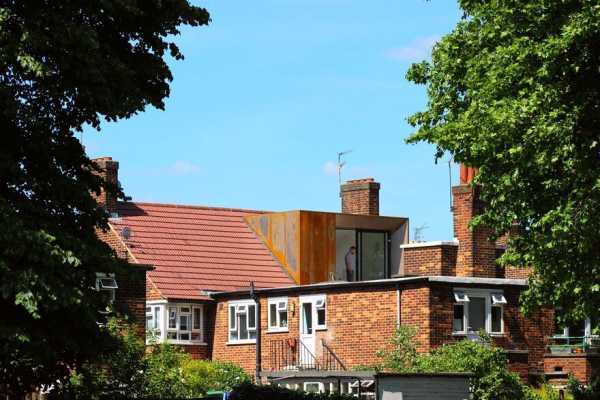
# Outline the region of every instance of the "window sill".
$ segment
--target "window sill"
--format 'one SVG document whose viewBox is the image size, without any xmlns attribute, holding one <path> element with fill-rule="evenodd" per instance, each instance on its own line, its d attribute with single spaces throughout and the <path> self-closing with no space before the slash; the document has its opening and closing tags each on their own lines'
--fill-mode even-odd
<svg viewBox="0 0 600 400">
<path fill-rule="evenodd" d="M 192 341 L 172 340 L 173 339 L 166 341 L 161 340 L 157 340 L 153 342 L 146 341 L 146 345 L 152 345 L 166 343 L 178 345 L 192 345 L 207 346 L 208 344 L 207 342 L 201 341 Z"/>
<path fill-rule="evenodd" d="M 282 328 L 280 329 L 269 329 L 265 332 L 268 334 L 284 333 L 288 333 L 289 331 L 289 329 L 287 328 Z"/>
<path fill-rule="evenodd" d="M 315 331 L 326 331 L 327 329 L 327 327 L 326 326 L 322 326 L 320 327 L 315 327 Z"/>
<path fill-rule="evenodd" d="M 256 344 L 256 339 L 249 339 L 247 340 L 229 341 L 226 342 L 226 345 L 245 345 Z"/>
</svg>

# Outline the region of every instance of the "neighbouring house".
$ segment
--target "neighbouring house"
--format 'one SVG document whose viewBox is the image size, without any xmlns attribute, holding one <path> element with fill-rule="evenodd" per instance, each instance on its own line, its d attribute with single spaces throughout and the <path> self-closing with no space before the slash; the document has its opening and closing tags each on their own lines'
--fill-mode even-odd
<svg viewBox="0 0 600 400">
<path fill-rule="evenodd" d="M 96 288 L 100 294 L 108 297 L 112 300 L 115 310 L 122 315 L 126 315 L 137 328 L 138 334 L 142 337 L 146 336 L 145 324 L 146 292 L 146 273 L 154 268 L 151 265 L 140 261 L 135 258 L 123 240 L 123 232 L 117 232 L 111 223 L 107 231 L 98 230 L 96 235 L 114 250 L 119 257 L 128 261 L 129 268 L 115 276 L 102 273 L 97 273 Z M 102 178 L 117 183 L 118 163 L 109 157 L 105 157 L 95 160 L 102 170 Z M 116 199 L 113 199 L 103 190 L 96 198 L 97 202 L 104 207 L 109 214 L 114 216 L 116 212 Z"/>
<path fill-rule="evenodd" d="M 507 352 L 510 368 L 527 380 L 545 376 L 558 382 L 571 372 L 584 383 L 599 366 L 597 339 L 590 334 L 594 321 L 584 321 L 582 327 L 554 329 L 554 311 L 547 307 L 528 317 L 522 316 L 518 307 L 520 294 L 527 286 L 528 269 L 499 268 L 495 261 L 504 249 L 502 242 L 489 242 L 486 229 L 469 230 L 469 220 L 483 209 L 477 190 L 471 183 L 473 170 L 461 167 L 461 183 L 453 188 L 454 241 L 412 243 L 409 239 L 409 219 L 379 215 L 379 184 L 370 178 L 345 182 L 340 189 L 342 213 L 297 210 L 275 212 L 103 199 L 111 208 L 111 239 L 132 262 L 155 267 L 147 273 L 145 314 L 147 341 L 167 341 L 181 345 L 195 357 L 232 361 L 265 380 L 298 377 L 298 371 L 322 371 L 327 377 L 377 362 L 376 351 L 386 347 L 398 324 L 418 326 L 419 351 L 427 351 L 442 344 L 473 337 L 477 331 L 484 330 Z M 118 180 L 118 162 L 103 158 L 109 172 L 105 179 Z"/>
</svg>

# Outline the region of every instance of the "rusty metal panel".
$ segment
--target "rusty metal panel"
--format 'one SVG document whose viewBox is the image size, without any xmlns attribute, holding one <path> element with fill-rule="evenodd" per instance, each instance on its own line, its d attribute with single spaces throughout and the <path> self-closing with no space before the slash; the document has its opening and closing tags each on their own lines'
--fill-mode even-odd
<svg viewBox="0 0 600 400">
<path fill-rule="evenodd" d="M 302 261 L 300 279 L 303 284 L 314 283 L 328 281 L 331 275 L 335 270 L 335 226 L 336 222 L 334 213 L 300 211 L 300 250 Z"/>
<path fill-rule="evenodd" d="M 246 217 L 246 221 L 249 225 L 268 248 L 296 283 L 301 283 L 301 278 L 300 229 L 300 211 L 289 211 L 291 212 L 272 213 Z"/>
</svg>

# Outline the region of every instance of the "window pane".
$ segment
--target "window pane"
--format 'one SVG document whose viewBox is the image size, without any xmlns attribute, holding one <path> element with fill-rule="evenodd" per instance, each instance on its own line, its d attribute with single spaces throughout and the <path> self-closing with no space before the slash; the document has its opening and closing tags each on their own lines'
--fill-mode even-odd
<svg viewBox="0 0 600 400">
<path fill-rule="evenodd" d="M 184 331 L 188 331 L 190 327 L 189 326 L 189 316 L 187 315 L 180 315 L 180 323 L 179 330 Z"/>
<path fill-rule="evenodd" d="M 335 276 L 336 280 L 355 281 L 356 277 L 357 254 L 356 247 L 356 230 L 340 229 L 336 229 L 336 267 Z"/>
<path fill-rule="evenodd" d="M 168 332 L 167 334 L 167 338 L 169 339 L 173 339 L 173 340 L 177 339 L 177 333 L 175 332 Z"/>
<path fill-rule="evenodd" d="M 179 335 L 179 339 L 182 340 L 190 340 L 190 333 L 188 332 L 186 333 L 180 333 Z"/>
<path fill-rule="evenodd" d="M 321 308 L 317 309 L 317 325 L 322 326 L 324 326 L 326 321 L 326 313 L 325 308 Z"/>
<path fill-rule="evenodd" d="M 160 307 L 155 307 L 154 310 L 154 323 L 153 328 L 156 329 L 160 328 L 160 323 L 161 319 L 160 312 Z"/>
<path fill-rule="evenodd" d="M 239 339 L 242 340 L 248 339 L 247 318 L 247 314 L 245 313 L 239 313 L 238 316 L 238 325 Z"/>
<path fill-rule="evenodd" d="M 248 308 L 248 329 L 252 329 L 256 328 L 256 309 L 255 305 L 249 305 Z"/>
<path fill-rule="evenodd" d="M 229 339 L 230 341 L 234 341 L 238 340 L 238 332 L 236 331 L 230 331 Z"/>
<path fill-rule="evenodd" d="M 313 327 L 312 324 L 312 303 L 302 303 L 302 333 L 305 334 L 312 334 Z"/>
<path fill-rule="evenodd" d="M 455 304 L 454 307 L 453 327 L 453 331 L 456 332 L 464 332 L 464 305 L 460 304 Z"/>
<path fill-rule="evenodd" d="M 179 310 L 183 313 L 188 313 L 190 312 L 190 308 L 188 307 L 183 307 Z"/>
<path fill-rule="evenodd" d="M 153 328 L 153 318 L 151 314 L 147 314 L 146 317 L 146 329 L 149 330 Z"/>
<path fill-rule="evenodd" d="M 194 308 L 193 311 L 193 329 L 200 329 L 201 327 L 201 309 L 199 308 Z"/>
<path fill-rule="evenodd" d="M 229 326 L 230 330 L 235 329 L 236 327 L 236 317 L 235 308 L 236 307 L 232 306 L 229 308 L 230 312 L 230 319 Z"/>
<path fill-rule="evenodd" d="M 502 331 L 501 323 L 502 319 L 502 307 L 497 307 L 493 306 L 491 309 L 492 325 L 492 332 L 499 333 L 503 332 Z"/>
<path fill-rule="evenodd" d="M 477 297 L 471 297 L 469 305 L 469 330 L 475 332 L 485 328 L 485 311 L 486 307 L 485 302 L 485 298 Z"/>
<path fill-rule="evenodd" d="M 361 264 L 362 280 L 372 280 L 385 278 L 386 244 L 386 234 L 378 232 L 361 232 L 361 245 L 360 249 L 363 254 L 360 254 L 361 260 Z"/>
<path fill-rule="evenodd" d="M 269 326 L 272 327 L 276 327 L 277 325 L 277 320 L 276 322 L 277 314 L 276 309 L 277 307 L 275 303 L 269 305 Z"/>
<path fill-rule="evenodd" d="M 175 307 L 169 307 L 169 320 L 168 327 L 172 329 L 174 329 L 176 328 L 177 318 L 177 311 Z"/>
<path fill-rule="evenodd" d="M 288 326 L 287 319 L 287 310 L 283 311 L 279 311 L 279 321 L 280 319 L 279 327 L 285 328 Z"/>
</svg>

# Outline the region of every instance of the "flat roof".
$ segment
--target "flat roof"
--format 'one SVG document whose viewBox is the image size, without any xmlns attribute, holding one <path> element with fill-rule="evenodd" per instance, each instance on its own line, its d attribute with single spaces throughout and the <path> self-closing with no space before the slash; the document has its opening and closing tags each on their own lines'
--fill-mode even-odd
<svg viewBox="0 0 600 400">
<path fill-rule="evenodd" d="M 341 370 L 337 371 L 310 370 L 296 371 L 273 371 L 261 372 L 261 376 L 277 379 L 304 378 L 334 379 L 341 378 L 372 379 L 376 377 L 428 377 L 426 378 L 437 377 L 467 378 L 473 376 L 473 373 L 458 372 L 424 373 L 410 373 L 388 372 L 379 372 L 374 370 L 354 371 Z"/>
<path fill-rule="evenodd" d="M 261 288 L 253 290 L 257 294 L 271 294 L 310 291 L 333 289 L 358 289 L 372 287 L 382 287 L 416 283 L 432 283 L 470 285 L 503 286 L 510 286 L 527 287 L 527 279 L 514 279 L 492 278 L 440 276 L 412 276 L 410 277 L 399 277 L 387 279 L 374 280 L 354 282 L 340 281 L 331 281 L 312 284 L 286 286 L 275 288 Z M 211 293 L 211 297 L 215 298 L 245 295 L 249 295 L 251 290 L 245 290 L 217 292 Z"/>
</svg>

